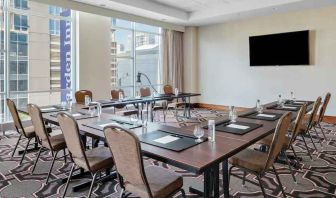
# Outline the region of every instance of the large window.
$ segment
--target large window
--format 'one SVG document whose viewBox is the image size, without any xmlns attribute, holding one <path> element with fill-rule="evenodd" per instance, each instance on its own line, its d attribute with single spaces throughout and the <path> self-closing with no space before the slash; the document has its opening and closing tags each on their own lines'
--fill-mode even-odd
<svg viewBox="0 0 336 198">
<path fill-rule="evenodd" d="M 73 18 L 72 13 L 69 9 L 62 8 L 39 3 L 34 1 L 24 0 L 0 0 L 0 27 L 1 31 L 0 40 L 0 92 L 1 96 L 0 115 L 0 122 L 9 120 L 11 118 L 5 104 L 5 98 L 11 98 L 19 108 L 25 107 L 27 103 L 35 103 L 40 105 L 57 104 L 72 92 L 68 91 L 76 85 L 69 83 L 65 77 L 71 76 L 70 80 L 73 80 L 74 73 L 65 68 L 67 63 L 65 60 L 70 53 L 71 63 L 71 68 L 75 68 L 73 63 L 75 59 L 72 52 L 72 43 L 76 39 L 72 38 L 73 33 L 72 22 Z M 65 46 L 61 50 L 61 46 Z"/>
<path fill-rule="evenodd" d="M 146 74 L 149 78 L 151 82 L 157 89 L 160 87 L 162 79 L 161 58 L 161 28 L 153 26 L 118 19 L 112 18 L 112 31 L 111 54 L 112 58 L 111 65 L 111 87 L 119 87 L 125 90 L 125 94 L 128 96 L 132 96 L 136 93 L 138 85 L 136 83 L 136 76 L 138 72 Z M 142 78 L 142 86 L 149 86 L 147 79 Z"/>
</svg>

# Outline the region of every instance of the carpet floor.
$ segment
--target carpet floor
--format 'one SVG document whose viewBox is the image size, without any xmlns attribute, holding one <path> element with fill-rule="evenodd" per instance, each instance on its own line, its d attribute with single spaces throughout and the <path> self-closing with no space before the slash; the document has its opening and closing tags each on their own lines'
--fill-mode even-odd
<svg viewBox="0 0 336 198">
<path fill-rule="evenodd" d="M 56 161 L 55 165 L 52 172 L 51 180 L 56 180 L 47 185 L 43 184 L 52 160 L 48 152 L 42 153 L 34 174 L 30 174 L 36 156 L 36 152 L 27 154 L 21 166 L 17 165 L 21 158 L 17 154 L 11 159 L 11 154 L 19 135 L 14 131 L 7 131 L 5 136 L 0 135 L 0 197 L 8 198 L 21 197 L 47 197 L 56 198 L 62 195 L 65 186 L 55 179 L 66 177 L 71 165 L 62 161 Z M 298 154 L 302 158 L 301 165 L 295 171 L 295 175 L 298 181 L 296 184 L 291 176 L 287 165 L 279 164 L 275 164 L 288 197 L 301 197 L 314 198 L 335 197 L 336 189 L 336 125 L 324 123 L 322 126 L 327 135 L 328 141 L 323 141 L 323 147 L 317 142 L 318 152 L 314 152 L 313 161 L 308 157 L 303 142 L 299 140 L 295 142 L 295 148 Z M 243 172 L 237 169 L 233 169 L 233 173 L 230 180 L 230 195 L 233 197 L 263 197 L 256 177 L 248 174 L 246 183 L 243 187 L 242 182 Z M 202 175 L 196 175 L 169 165 L 144 157 L 145 165 L 155 165 L 160 166 L 183 175 L 184 185 L 188 198 L 199 197 L 189 192 L 189 186 L 201 185 L 203 179 Z M 120 187 L 117 180 L 112 180 L 103 184 L 95 186 L 92 197 L 119 197 Z M 282 197 L 281 191 L 278 185 L 274 174 L 270 172 L 262 179 L 266 192 L 269 197 Z M 212 118 L 224 116 L 226 112 L 203 109 L 192 109 L 192 115 L 202 121 Z M 182 119 L 176 120 L 171 112 L 165 124 L 180 127 L 194 124 Z M 74 193 L 69 187 L 67 197 L 84 197 L 88 194 L 88 189 Z M 70 187 L 81 183 L 85 180 L 90 181 L 90 177 L 83 179 L 75 179 L 70 183 Z M 23 149 L 24 141 L 22 141 L 18 150 Z M 312 152 L 314 151 L 312 143 L 308 143 Z"/>
</svg>

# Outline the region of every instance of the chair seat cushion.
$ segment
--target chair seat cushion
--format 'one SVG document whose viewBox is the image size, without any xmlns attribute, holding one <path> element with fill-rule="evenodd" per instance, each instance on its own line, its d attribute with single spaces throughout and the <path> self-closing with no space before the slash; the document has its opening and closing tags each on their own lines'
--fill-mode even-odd
<svg viewBox="0 0 336 198">
<path fill-rule="evenodd" d="M 59 135 L 50 136 L 49 138 L 51 146 L 51 149 L 47 141 L 42 141 L 42 145 L 49 149 L 54 151 L 58 151 L 66 148 L 66 144 L 63 134 L 59 134 Z"/>
<path fill-rule="evenodd" d="M 168 170 L 161 167 L 155 166 L 149 166 L 145 168 L 145 172 L 150 189 L 154 198 L 158 198 L 169 197 L 171 196 L 179 190 L 183 185 L 183 181 L 182 177 Z M 148 195 L 145 186 L 141 185 L 127 185 L 126 189 L 131 192 L 138 196 L 143 197 L 148 197 Z"/>
<path fill-rule="evenodd" d="M 248 169 L 256 172 L 259 173 L 264 170 L 265 165 L 268 157 L 268 154 L 266 153 L 250 149 L 246 149 L 242 151 L 230 158 L 229 159 L 229 163 L 233 165 L 234 166 L 236 166 Z"/>
<path fill-rule="evenodd" d="M 24 127 L 25 136 L 28 138 L 31 138 L 36 136 L 34 126 L 32 125 L 30 126 Z M 22 130 L 19 129 L 19 132 L 22 133 Z"/>
<path fill-rule="evenodd" d="M 273 138 L 273 134 L 272 134 L 268 136 L 259 141 L 258 143 L 263 144 L 267 146 L 270 146 L 272 142 Z M 283 146 L 283 150 L 287 149 L 289 146 L 289 145 L 291 138 L 290 136 L 286 136 L 286 138 Z"/>
<path fill-rule="evenodd" d="M 85 154 L 87 158 L 90 168 L 92 172 L 95 172 L 109 168 L 112 168 L 114 164 L 111 152 L 110 152 L 109 148 L 101 146 L 101 147 L 94 148 L 90 150 L 85 151 Z M 88 170 L 88 167 L 86 165 L 85 159 L 83 158 L 74 158 L 75 163 L 79 166 L 87 170 Z"/>
<path fill-rule="evenodd" d="M 27 138 L 32 138 L 36 136 L 35 131 L 35 129 L 33 125 L 28 126 L 24 127 L 25 135 Z M 46 129 L 49 134 L 52 130 L 51 127 L 47 126 L 46 125 Z M 19 132 L 22 133 L 22 130 L 19 129 Z"/>
</svg>

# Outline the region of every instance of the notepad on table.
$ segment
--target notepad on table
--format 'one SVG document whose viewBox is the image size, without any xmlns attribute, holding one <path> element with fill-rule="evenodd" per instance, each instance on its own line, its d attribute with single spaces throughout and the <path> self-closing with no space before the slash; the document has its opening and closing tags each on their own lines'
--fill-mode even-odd
<svg viewBox="0 0 336 198">
<path fill-rule="evenodd" d="M 40 110 L 45 111 L 56 110 L 58 108 L 52 107 L 46 107 L 48 108 L 43 108 Z"/>
<path fill-rule="evenodd" d="M 99 126 L 103 128 L 106 126 L 113 124 L 117 124 L 115 122 L 111 122 L 111 123 L 100 124 Z"/>
<path fill-rule="evenodd" d="M 177 140 L 181 138 L 173 136 L 170 135 L 168 135 L 154 140 L 153 141 L 163 144 L 167 144 L 169 143 Z"/>
<path fill-rule="evenodd" d="M 235 128 L 238 129 L 245 130 L 251 127 L 247 126 L 234 124 L 230 124 L 225 127 Z"/>
<path fill-rule="evenodd" d="M 71 115 L 74 117 L 82 116 L 83 115 L 79 113 L 75 113 Z"/>
<path fill-rule="evenodd" d="M 285 106 L 284 105 L 283 109 L 297 109 L 297 107 Z"/>
<path fill-rule="evenodd" d="M 257 117 L 263 117 L 272 118 L 276 117 L 276 115 L 264 114 L 257 114 Z"/>
</svg>

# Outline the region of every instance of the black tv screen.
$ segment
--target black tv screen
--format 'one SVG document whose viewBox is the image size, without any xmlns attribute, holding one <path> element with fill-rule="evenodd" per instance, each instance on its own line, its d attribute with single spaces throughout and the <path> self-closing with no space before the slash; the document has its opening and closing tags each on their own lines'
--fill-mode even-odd
<svg viewBox="0 0 336 198">
<path fill-rule="evenodd" d="M 250 54 L 250 66 L 265 66 L 298 65 L 309 65 L 309 30 L 305 30 L 307 31 L 302 31 L 276 34 L 257 36 L 253 36 L 249 38 Z"/>
</svg>

